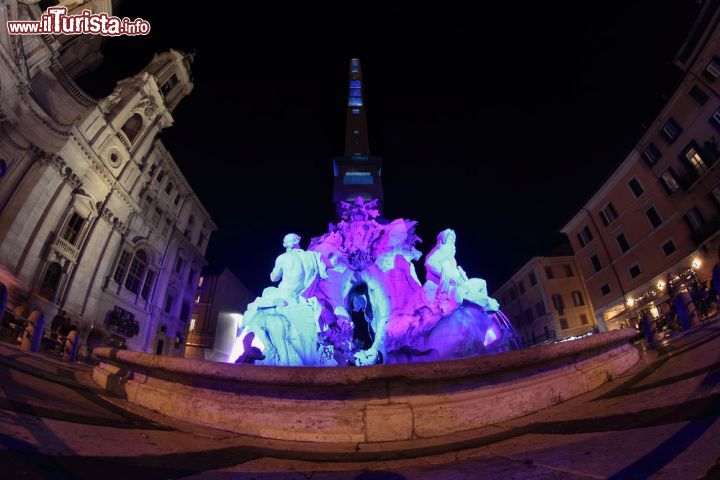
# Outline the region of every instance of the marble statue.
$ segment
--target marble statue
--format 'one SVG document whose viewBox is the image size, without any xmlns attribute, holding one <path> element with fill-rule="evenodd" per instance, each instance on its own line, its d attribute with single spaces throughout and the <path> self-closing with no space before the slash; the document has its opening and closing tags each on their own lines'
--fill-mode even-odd
<svg viewBox="0 0 720 480">
<path fill-rule="evenodd" d="M 449 228 L 439 233 L 436 244 L 425 260 L 427 275 L 424 285 L 419 279 L 414 264 L 422 255 L 415 245 L 421 241 L 415 232 L 417 222 L 399 218 L 390 222 L 380 218 L 376 200 L 368 201 L 358 198 L 353 202 L 342 202 L 339 211 L 339 222 L 330 225 L 328 233 L 312 239 L 306 251 L 300 248 L 300 236 L 287 234 L 282 242 L 286 251 L 278 257 L 270 277 L 278 285 L 266 288 L 261 296 L 248 306 L 238 333 L 238 343 L 254 334 L 262 346 L 262 352 L 252 351 L 253 360 L 258 364 L 320 366 L 372 365 L 378 363 L 401 363 L 460 358 L 520 348 L 511 324 L 499 309 L 498 303 L 488 295 L 485 280 L 468 276 L 456 260 L 456 233 Z"/>
<path fill-rule="evenodd" d="M 257 362 L 278 365 L 314 365 L 317 360 L 317 335 L 320 331 L 318 322 L 322 309 L 316 297 L 305 297 L 305 292 L 311 289 L 317 280 L 327 278 L 325 263 L 321 262 L 320 253 L 302 250 L 299 246 L 301 238 L 292 232 L 284 237 L 283 242 L 286 251 L 277 258 L 270 276 L 271 281 L 280 282 L 277 287 L 269 287 L 264 290 L 261 296 L 249 305 L 242 326 L 261 340 L 266 349 L 262 352 L 266 359 Z"/>
<path fill-rule="evenodd" d="M 500 308 L 498 302 L 488 296 L 486 283 L 483 279 L 475 278 L 468 278 L 467 274 L 457 263 L 455 258 L 456 250 L 456 233 L 451 229 L 446 229 L 438 235 L 436 245 L 427 256 L 425 263 L 427 274 L 427 282 L 424 288 L 430 302 L 435 304 L 443 313 L 448 314 L 454 310 L 466 300 L 482 307 L 487 311 L 496 311 Z"/>
</svg>

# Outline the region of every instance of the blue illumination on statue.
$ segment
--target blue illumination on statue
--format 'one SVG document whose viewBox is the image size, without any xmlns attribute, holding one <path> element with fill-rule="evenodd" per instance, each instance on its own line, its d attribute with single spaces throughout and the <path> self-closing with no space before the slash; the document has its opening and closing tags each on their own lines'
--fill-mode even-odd
<svg viewBox="0 0 720 480">
<path fill-rule="evenodd" d="M 307 251 L 300 249 L 300 236 L 288 233 L 283 242 L 286 252 L 279 256 L 270 277 L 279 286 L 266 288 L 261 296 L 250 304 L 239 329 L 237 343 L 241 344 L 247 333 L 253 333 L 264 358 L 255 363 L 270 365 L 338 366 L 383 363 L 405 363 L 455 359 L 516 349 L 520 347 L 511 324 L 499 310 L 498 303 L 488 295 L 485 280 L 470 278 L 455 260 L 455 232 L 449 228 L 438 235 L 437 244 L 426 257 L 427 280 L 422 285 L 416 274 L 414 264 L 422 255 L 414 246 L 420 240 L 415 233 L 416 222 L 402 219 L 386 224 L 378 223 L 377 200 L 366 202 L 359 196 L 353 203 L 341 203 L 341 221 L 331 225 L 328 233 L 312 239 Z M 234 356 L 242 354 L 242 348 L 237 348 Z"/>
</svg>

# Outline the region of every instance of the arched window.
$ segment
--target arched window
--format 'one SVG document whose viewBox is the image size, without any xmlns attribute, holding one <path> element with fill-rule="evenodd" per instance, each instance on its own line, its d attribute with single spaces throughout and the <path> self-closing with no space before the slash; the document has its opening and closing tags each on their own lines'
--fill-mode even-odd
<svg viewBox="0 0 720 480">
<path fill-rule="evenodd" d="M 62 268 L 60 264 L 56 262 L 51 262 L 47 267 L 40 288 L 40 295 L 47 299 L 53 301 L 62 275 Z"/>
<path fill-rule="evenodd" d="M 130 117 L 122 127 L 123 132 L 131 143 L 134 143 L 138 135 L 141 131 L 143 126 L 143 119 L 137 112 Z"/>
<path fill-rule="evenodd" d="M 131 292 L 136 294 L 137 293 L 147 265 L 147 256 L 145 252 L 141 250 L 136 252 L 131 263 L 125 282 L 125 288 Z"/>
</svg>

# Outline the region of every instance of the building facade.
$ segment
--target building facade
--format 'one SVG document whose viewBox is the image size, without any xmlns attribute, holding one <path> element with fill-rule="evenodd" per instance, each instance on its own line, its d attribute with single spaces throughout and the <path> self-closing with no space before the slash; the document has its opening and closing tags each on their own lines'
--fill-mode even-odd
<svg viewBox="0 0 720 480">
<path fill-rule="evenodd" d="M 248 289 L 227 267 L 219 274 L 204 273 L 199 279 L 197 292 L 192 310 L 185 354 L 186 358 L 212 359 L 215 351 L 230 354 L 237 336 L 237 328 L 248 304 L 256 298 Z"/>
<path fill-rule="evenodd" d="M 720 154 L 717 140 L 720 136 L 720 34 L 720 12 L 712 1 L 705 5 L 674 62 L 685 74 L 681 83 L 655 120 L 620 166 L 592 197 L 562 229 L 571 242 L 587 284 L 597 317 L 610 329 L 634 325 L 643 311 L 647 310 L 657 317 L 667 305 L 669 285 L 682 284 L 689 276 L 708 281 L 712 265 L 717 262 L 720 222 Z"/>
<path fill-rule="evenodd" d="M 98 100 L 85 94 L 72 78 L 95 66 L 99 57 L 91 41 L 59 39 L 52 36 L 10 36 L 0 31 L 0 162 L 4 175 L 0 180 L 0 264 L 17 286 L 13 301 L 23 301 L 52 317 L 61 307 L 81 323 L 81 332 L 91 325 L 126 338 L 128 349 L 182 356 L 197 281 L 210 235 L 217 228 L 157 135 L 173 123 L 172 111 L 193 88 L 189 56 L 175 50 L 155 55 L 149 65 L 135 76 L 120 81 L 108 97 Z M 37 4 L 11 1 L 0 4 L 0 23 L 17 19 L 37 19 L 41 13 Z M 110 13 L 111 2 L 77 2 L 84 8 Z"/>
<path fill-rule="evenodd" d="M 592 331 L 596 325 L 593 313 L 593 309 L 588 293 L 573 256 L 556 256 L 554 257 L 534 257 L 520 269 L 506 282 L 491 295 L 500 303 L 502 310 L 512 322 L 524 346 L 529 346 L 549 340 L 558 340 L 583 335 Z"/>
</svg>

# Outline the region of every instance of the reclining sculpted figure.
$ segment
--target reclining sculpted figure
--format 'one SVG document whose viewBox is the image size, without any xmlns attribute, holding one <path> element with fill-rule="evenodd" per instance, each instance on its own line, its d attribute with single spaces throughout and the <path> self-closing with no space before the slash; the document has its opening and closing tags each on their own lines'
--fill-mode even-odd
<svg viewBox="0 0 720 480">
<path fill-rule="evenodd" d="M 451 229 L 446 229 L 438 234 L 436 245 L 427 256 L 425 264 L 427 272 L 426 283 L 424 287 L 427 296 L 428 302 L 444 314 L 448 314 L 454 310 L 466 300 L 481 307 L 486 311 L 493 312 L 499 309 L 499 303 L 488 295 L 485 280 L 478 278 L 468 278 L 467 274 L 457 263 L 455 258 L 456 250 L 455 243 L 457 234 Z"/>
</svg>

